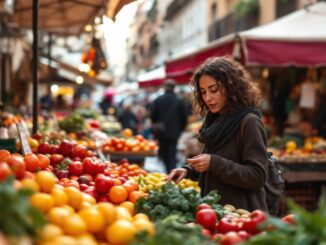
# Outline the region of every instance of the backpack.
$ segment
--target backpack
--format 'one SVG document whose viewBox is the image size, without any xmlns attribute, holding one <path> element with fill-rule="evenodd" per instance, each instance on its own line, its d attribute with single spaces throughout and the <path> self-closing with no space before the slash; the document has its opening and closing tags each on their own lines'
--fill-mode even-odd
<svg viewBox="0 0 326 245">
<path fill-rule="evenodd" d="M 277 159 L 272 153 L 267 151 L 268 161 L 268 165 L 266 182 L 264 186 L 265 193 L 268 210 L 271 215 L 277 215 L 278 213 L 282 197 L 285 187 L 285 182 L 283 177 L 282 172 L 278 164 L 278 160 Z M 242 120 L 240 128 L 240 138 L 243 134 L 243 126 L 242 126 L 245 120 L 253 116 L 254 116 L 258 118 L 255 114 L 249 114 Z"/>
</svg>

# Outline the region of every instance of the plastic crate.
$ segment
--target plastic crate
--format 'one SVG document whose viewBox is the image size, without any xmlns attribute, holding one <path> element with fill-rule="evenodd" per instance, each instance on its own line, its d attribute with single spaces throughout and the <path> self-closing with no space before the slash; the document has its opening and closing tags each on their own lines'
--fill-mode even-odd
<svg viewBox="0 0 326 245">
<path fill-rule="evenodd" d="M 0 139 L 0 149 L 4 149 L 9 151 L 11 153 L 16 153 L 17 149 L 16 148 L 16 140 L 15 138 L 11 138 L 9 139 Z"/>
</svg>

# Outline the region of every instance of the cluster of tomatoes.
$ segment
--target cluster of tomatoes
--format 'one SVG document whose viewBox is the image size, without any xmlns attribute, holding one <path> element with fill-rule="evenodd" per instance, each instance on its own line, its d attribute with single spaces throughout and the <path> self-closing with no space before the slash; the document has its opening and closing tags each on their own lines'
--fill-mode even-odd
<svg viewBox="0 0 326 245">
<path fill-rule="evenodd" d="M 151 140 L 143 139 L 145 138 L 141 135 L 137 135 L 132 137 L 126 138 L 120 138 L 114 137 L 104 142 L 102 146 L 102 150 L 105 152 L 116 152 L 114 151 L 122 152 L 120 151 L 127 152 L 146 152 L 153 151 L 157 150 L 158 147 L 155 141 Z"/>
<path fill-rule="evenodd" d="M 204 234 L 215 240 L 218 240 L 222 245 L 235 244 L 241 243 L 249 238 L 253 235 L 255 235 L 261 232 L 261 230 L 259 226 L 267 220 L 266 213 L 260 210 L 255 210 L 250 213 L 249 217 L 236 217 L 231 215 L 227 215 L 222 218 L 218 221 L 216 213 L 210 205 L 206 204 L 200 204 L 196 209 L 196 223 L 201 225 L 203 228 L 203 234 Z"/>
</svg>

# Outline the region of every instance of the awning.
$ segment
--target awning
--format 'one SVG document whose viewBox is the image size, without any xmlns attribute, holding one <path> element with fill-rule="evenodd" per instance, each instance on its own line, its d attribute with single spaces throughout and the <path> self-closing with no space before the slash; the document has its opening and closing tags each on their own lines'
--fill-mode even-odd
<svg viewBox="0 0 326 245">
<path fill-rule="evenodd" d="M 326 2 L 317 2 L 317 3 L 292 13 L 270 23 L 245 31 L 237 33 L 241 40 L 241 44 L 244 54 L 244 61 L 246 65 L 253 66 L 258 66 L 262 65 L 267 66 L 326 66 L 326 30 L 325 26 L 326 20 Z"/>
<path fill-rule="evenodd" d="M 117 14 L 125 4 L 133 2 L 135 0 L 94 0 L 90 1 L 82 0 L 39 0 L 39 30 L 60 35 L 77 35 L 81 34 L 85 26 L 93 23 L 95 17 L 106 13 L 110 18 L 114 20 Z M 14 13 L 12 17 L 13 21 L 18 23 L 19 26 L 24 28 L 31 29 L 32 27 L 32 8 L 33 0 L 16 0 Z"/>
<path fill-rule="evenodd" d="M 180 81 L 185 79 L 189 81 L 192 73 L 195 69 L 209 57 L 227 55 L 232 55 L 235 40 L 233 39 L 234 35 L 231 35 L 213 42 L 206 47 L 198 51 L 181 57 L 176 59 L 166 61 L 166 71 L 167 77 L 173 78 Z"/>
<path fill-rule="evenodd" d="M 326 66 L 326 29 L 324 25 L 326 22 L 326 2 L 319 2 L 285 16 L 272 22 L 246 31 L 230 34 L 221 38 L 196 52 L 166 62 L 166 73 L 168 77 L 177 77 L 193 70 L 208 58 L 215 56 L 231 55 L 237 58 L 247 66 L 276 66 L 280 67 L 285 66 L 305 66 Z"/>
<path fill-rule="evenodd" d="M 82 72 L 77 68 L 69 64 L 63 62 L 55 58 L 51 58 L 51 63 L 57 70 L 60 74 L 60 75 L 64 76 L 68 73 L 65 74 L 64 71 L 66 71 L 70 73 L 70 74 L 74 74 L 76 76 L 81 76 L 84 78 L 84 82 L 91 85 L 100 84 L 107 86 L 113 85 L 112 84 L 112 77 L 110 78 L 102 79 L 98 77 L 100 76 L 95 77 L 91 77 L 86 74 L 87 73 Z M 43 63 L 47 65 L 49 62 L 48 63 L 48 58 L 44 57 L 41 58 L 46 60 Z M 72 77 L 69 77 L 69 79 L 74 80 Z M 62 70 L 62 73 L 59 72 Z"/>
<path fill-rule="evenodd" d="M 166 78 L 165 69 L 165 67 L 163 66 L 157 68 L 142 74 L 137 77 L 138 83 L 140 88 L 151 87 L 159 86 L 163 84 Z"/>
</svg>

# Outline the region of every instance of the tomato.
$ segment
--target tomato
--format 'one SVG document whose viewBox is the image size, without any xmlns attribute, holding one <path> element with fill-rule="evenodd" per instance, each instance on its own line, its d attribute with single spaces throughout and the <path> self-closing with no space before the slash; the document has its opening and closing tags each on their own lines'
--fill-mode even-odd
<svg viewBox="0 0 326 245">
<path fill-rule="evenodd" d="M 4 163 L 5 161 L 9 166 L 14 174 L 15 174 L 17 179 L 20 179 L 24 177 L 25 173 L 26 166 L 25 165 L 24 159 L 21 155 L 17 154 L 12 154 L 4 159 Z"/>
<path fill-rule="evenodd" d="M 50 166 L 50 160 L 47 156 L 42 154 L 38 154 L 37 157 L 39 161 L 39 168 L 43 170 L 44 170 Z"/>
<path fill-rule="evenodd" d="M 27 170 L 33 172 L 34 172 L 40 168 L 40 163 L 38 158 L 35 154 L 31 153 L 26 155 L 25 154 L 24 158 L 26 169 Z"/>
<path fill-rule="evenodd" d="M 63 178 L 69 178 L 69 171 L 67 170 L 56 170 L 55 173 L 58 179 L 61 180 Z"/>
<path fill-rule="evenodd" d="M 84 172 L 83 164 L 79 161 L 75 161 L 70 164 L 69 163 L 68 169 L 69 173 L 71 174 L 69 175 L 74 175 L 79 176 L 83 174 Z"/>
<path fill-rule="evenodd" d="M 220 244 L 223 245 L 233 245 L 238 244 L 242 242 L 243 242 L 244 239 L 236 232 L 235 231 L 232 231 L 228 232 L 224 235 L 223 236 L 220 241 Z"/>
<path fill-rule="evenodd" d="M 85 159 L 84 157 L 83 163 L 83 167 L 85 172 L 91 175 L 96 175 L 97 173 L 97 168 L 96 163 L 91 159 L 93 158 L 87 157 Z"/>
<path fill-rule="evenodd" d="M 241 228 L 243 223 L 242 222 L 238 222 L 238 218 L 237 218 L 230 216 L 225 216 L 219 221 L 218 226 L 218 232 L 224 234 L 231 231 L 239 231 Z"/>
<path fill-rule="evenodd" d="M 196 208 L 196 212 L 200 211 L 198 210 L 207 209 L 212 209 L 212 208 L 209 204 L 203 203 L 201 204 L 199 204 Z"/>
<path fill-rule="evenodd" d="M 12 174 L 11 170 L 10 169 L 10 168 L 7 163 L 3 162 L 0 162 L 0 181 L 2 181 L 6 179 L 6 178 Z"/>
<path fill-rule="evenodd" d="M 286 223 L 290 224 L 295 225 L 297 224 L 296 217 L 294 214 L 289 214 L 287 215 L 283 217 L 282 216 L 282 221 L 284 221 Z"/>
<path fill-rule="evenodd" d="M 64 159 L 64 156 L 60 154 L 54 154 L 52 155 L 51 155 L 50 159 L 51 165 L 56 166 L 60 164 Z"/>
<path fill-rule="evenodd" d="M 217 217 L 215 211 L 211 209 L 203 209 L 196 212 L 196 223 L 197 223 L 203 226 L 204 228 L 209 229 L 215 226 L 216 220 L 217 222 Z"/>
<path fill-rule="evenodd" d="M 109 196 L 111 201 L 116 204 L 120 203 L 126 200 L 128 196 L 127 190 L 121 186 L 113 186 L 110 190 L 109 192 Z"/>
<path fill-rule="evenodd" d="M 77 157 L 81 159 L 83 159 L 88 156 L 88 148 L 87 150 L 86 146 L 82 145 L 77 145 L 73 147 L 71 153 L 72 158 L 77 158 Z"/>
<path fill-rule="evenodd" d="M 83 192 L 92 196 L 93 198 L 97 200 L 98 198 L 98 193 L 95 188 L 96 187 L 90 186 L 88 188 L 83 191 Z"/>
<path fill-rule="evenodd" d="M 80 177 L 79 175 L 78 181 L 80 184 L 84 184 L 89 185 L 92 180 L 90 176 L 91 175 L 81 175 Z"/>
<path fill-rule="evenodd" d="M 49 143 L 45 142 L 44 142 L 40 144 L 39 143 L 38 150 L 37 148 L 38 153 L 43 154 L 47 154 L 51 153 L 51 147 Z"/>
<path fill-rule="evenodd" d="M 95 167 L 96 169 L 96 173 L 98 174 L 102 173 L 103 174 L 106 167 L 106 164 L 102 162 L 98 162 Z"/>
<path fill-rule="evenodd" d="M 243 223 L 243 229 L 251 234 L 256 234 L 260 232 L 259 225 L 265 222 L 267 218 L 265 213 L 263 211 L 259 210 L 253 210 L 250 215 L 250 219 L 248 220 Z"/>
<path fill-rule="evenodd" d="M 59 150 L 59 146 L 57 145 L 50 145 L 50 150 L 49 154 L 58 154 Z"/>
<path fill-rule="evenodd" d="M 97 177 L 95 180 L 95 188 L 97 192 L 101 194 L 108 193 L 110 190 L 115 184 L 115 182 L 109 177 L 104 176 L 102 177 Z"/>
<path fill-rule="evenodd" d="M 59 153 L 63 155 L 64 156 L 69 156 L 71 154 L 73 147 L 72 143 L 67 140 L 64 140 L 60 143 L 59 148 Z"/>
</svg>

